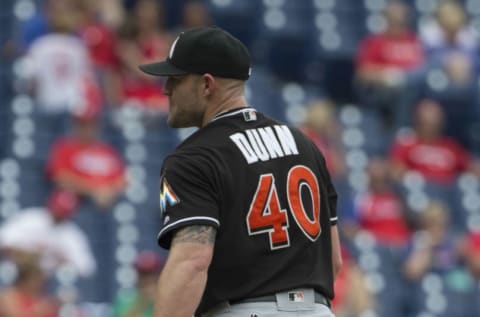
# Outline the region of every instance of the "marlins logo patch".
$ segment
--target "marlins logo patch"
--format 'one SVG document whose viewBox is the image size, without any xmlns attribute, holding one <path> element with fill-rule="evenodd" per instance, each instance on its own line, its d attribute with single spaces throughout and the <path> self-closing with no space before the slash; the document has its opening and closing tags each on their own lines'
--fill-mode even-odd
<svg viewBox="0 0 480 317">
<path fill-rule="evenodd" d="M 165 177 L 162 178 L 162 179 L 160 191 L 160 208 L 162 213 L 164 213 L 166 209 L 167 205 L 172 206 L 177 205 L 180 201 L 180 200 L 167 181 Z"/>
</svg>

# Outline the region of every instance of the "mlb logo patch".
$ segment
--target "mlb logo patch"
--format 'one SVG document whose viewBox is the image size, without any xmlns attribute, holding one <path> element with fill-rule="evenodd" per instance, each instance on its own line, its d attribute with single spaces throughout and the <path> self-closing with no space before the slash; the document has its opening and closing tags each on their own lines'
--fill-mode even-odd
<svg viewBox="0 0 480 317">
<path fill-rule="evenodd" d="M 304 302 L 305 298 L 305 296 L 303 292 L 301 291 L 297 291 L 293 292 L 289 292 L 288 294 L 288 298 L 290 302 Z"/>
<path fill-rule="evenodd" d="M 253 121 L 257 120 L 257 118 L 256 111 L 252 111 L 254 110 L 250 111 L 243 112 L 243 114 L 245 121 L 250 122 L 248 121 Z"/>
</svg>

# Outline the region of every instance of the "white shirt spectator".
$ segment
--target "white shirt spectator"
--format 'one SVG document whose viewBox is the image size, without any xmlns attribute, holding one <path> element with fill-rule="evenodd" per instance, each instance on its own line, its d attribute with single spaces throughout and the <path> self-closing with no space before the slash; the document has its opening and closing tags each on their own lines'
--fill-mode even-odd
<svg viewBox="0 0 480 317">
<path fill-rule="evenodd" d="M 421 39 L 425 46 L 429 49 L 441 48 L 447 46 L 445 35 L 441 27 L 436 20 L 432 19 L 426 22 L 421 24 L 419 30 Z M 479 35 L 477 31 L 472 26 L 466 26 L 462 29 L 461 29 L 455 39 L 455 43 L 459 48 L 467 50 L 473 50 L 478 48 Z"/>
<path fill-rule="evenodd" d="M 67 219 L 55 224 L 52 216 L 46 208 L 36 207 L 26 209 L 6 221 L 0 228 L 0 248 L 9 248 L 27 252 L 40 253 L 40 263 L 42 267 L 47 273 L 52 271 L 62 265 L 69 265 L 73 267 L 77 274 L 84 277 L 92 275 L 96 269 L 96 263 L 86 236 L 82 230 L 74 223 Z"/>
<path fill-rule="evenodd" d="M 44 111 L 48 113 L 58 113 L 75 110 L 75 107 L 82 103 L 85 96 L 85 80 L 93 78 L 93 66 L 91 65 L 87 49 L 82 41 L 78 38 L 72 35 L 64 34 L 48 34 L 36 40 L 31 46 L 26 56 L 28 68 L 26 76 L 34 80 L 35 94 L 40 107 Z"/>
</svg>

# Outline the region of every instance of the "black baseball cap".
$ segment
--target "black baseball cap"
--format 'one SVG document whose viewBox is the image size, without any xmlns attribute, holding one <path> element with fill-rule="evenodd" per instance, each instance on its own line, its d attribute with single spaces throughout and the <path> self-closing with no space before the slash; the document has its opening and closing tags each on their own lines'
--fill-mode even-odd
<svg viewBox="0 0 480 317">
<path fill-rule="evenodd" d="M 190 29 L 183 32 L 177 37 L 171 46 L 168 57 L 165 61 L 149 64 L 141 65 L 140 69 L 147 74 L 159 76 L 168 76 L 192 74 L 203 74 L 208 73 L 214 76 L 244 80 L 248 79 L 251 71 L 250 64 L 250 57 L 247 48 L 236 38 L 224 30 L 218 27 L 203 27 Z"/>
</svg>

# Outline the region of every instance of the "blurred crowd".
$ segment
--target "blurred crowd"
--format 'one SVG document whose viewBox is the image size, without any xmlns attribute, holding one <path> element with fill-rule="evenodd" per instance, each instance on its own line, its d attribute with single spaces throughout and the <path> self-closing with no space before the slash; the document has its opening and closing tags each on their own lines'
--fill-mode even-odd
<svg viewBox="0 0 480 317">
<path fill-rule="evenodd" d="M 23 173 L 22 160 L 34 163 L 36 176 L 28 179 L 29 188 L 20 188 L 20 196 L 40 197 L 29 201 L 36 205 L 22 204 L 18 211 L 2 209 L 0 220 L 0 288 L 0 317 L 102 316 L 133 317 L 151 317 L 156 277 L 161 270 L 164 256 L 159 250 L 115 249 L 109 237 L 117 235 L 119 241 L 128 247 L 141 235 L 161 227 L 155 211 L 146 217 L 148 224 L 134 222 L 127 206 L 143 207 L 138 183 L 146 183 L 156 205 L 156 181 L 148 182 L 150 174 L 156 179 L 163 156 L 191 130 L 183 131 L 178 135 L 166 132 L 165 123 L 168 101 L 162 93 L 163 80 L 141 73 L 137 65 L 164 59 L 173 40 L 183 29 L 216 24 L 227 28 L 225 20 L 237 21 L 234 15 L 257 1 L 183 0 L 43 0 L 34 2 L 36 10 L 15 23 L 12 33 L 1 49 L 2 59 L 13 65 L 12 98 L 31 98 L 33 109 L 12 103 L 15 115 L 31 114 L 37 132 L 19 132 L 19 142 L 0 142 L 1 159 L 17 158 Z M 308 87 L 310 92 L 296 111 L 281 109 L 275 104 L 251 104 L 271 115 L 287 119 L 305 132 L 323 153 L 339 194 L 339 223 L 343 244 L 344 267 L 337 281 L 334 308 L 338 317 L 363 316 L 448 316 L 471 317 L 480 315 L 480 169 L 480 102 L 479 98 L 480 34 L 464 8 L 480 8 L 480 1 L 431 0 L 432 14 L 429 19 L 415 20 L 415 1 L 381 1 L 364 3 L 380 3 L 378 28 L 354 44 L 355 52 L 346 58 L 354 65 L 348 83 L 341 83 L 339 90 L 351 88 L 351 98 L 328 93 L 329 78 L 311 82 L 312 71 L 291 82 L 290 64 L 283 59 L 279 70 L 258 56 L 258 43 L 245 41 L 252 51 L 253 74 L 247 98 L 274 103 L 274 98 L 258 98 L 256 87 L 268 79 L 271 91 L 261 93 L 281 96 L 287 100 L 296 100 L 298 89 L 282 89 L 287 87 Z M 99 290 L 113 271 L 112 263 L 103 264 L 108 253 L 131 270 L 118 272 L 129 281 L 110 289 Z M 290 44 L 283 41 L 272 61 L 302 53 L 304 48 L 295 46 L 295 39 L 286 34 Z M 81 302 L 103 302 L 109 307 L 108 313 L 85 309 Z M 230 5 L 236 8 L 224 16 L 210 13 L 213 6 L 226 8 Z M 336 1 L 310 1 L 323 11 L 335 6 Z M 0 177 L 7 179 L 14 169 L 8 160 L 0 170 Z M 242 28 L 238 25 L 230 30 L 242 39 L 248 39 Z M 264 1 L 264 5 L 272 7 L 286 5 L 284 1 Z M 34 141 L 31 152 L 23 143 L 26 134 Z M 108 221 L 116 221 L 129 229 L 120 230 Z M 147 246 L 155 246 L 155 234 L 151 236 Z M 33 130 L 26 123 L 19 130 Z M 145 155 L 157 164 L 145 163 Z M 172 7 L 177 8 L 176 17 L 172 19 Z M 138 146 L 145 141 L 146 149 Z"/>
</svg>

